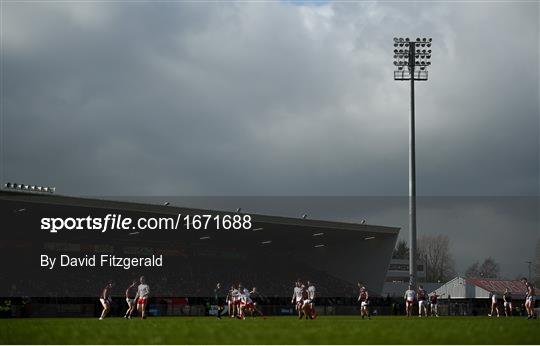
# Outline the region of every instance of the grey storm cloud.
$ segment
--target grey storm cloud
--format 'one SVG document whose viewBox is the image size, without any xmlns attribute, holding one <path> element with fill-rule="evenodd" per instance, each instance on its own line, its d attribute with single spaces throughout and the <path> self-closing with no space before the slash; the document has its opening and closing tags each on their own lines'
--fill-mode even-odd
<svg viewBox="0 0 540 346">
<path fill-rule="evenodd" d="M 4 179 L 54 185 L 66 193 L 140 195 L 156 194 L 219 195 L 401 195 L 407 194 L 408 110 L 408 84 L 392 80 L 392 39 L 394 35 L 432 36 L 435 43 L 429 83 L 417 83 L 418 190 L 423 195 L 534 195 L 538 194 L 538 92 L 538 3 L 421 3 L 334 3 L 300 6 L 289 3 L 159 3 L 77 2 L 3 3 L 4 167 Z"/>
<path fill-rule="evenodd" d="M 535 2 L 356 2 L 301 4 L 285 2 L 77 2 L 2 2 L 2 180 L 56 186 L 60 193 L 80 195 L 137 196 L 163 195 L 236 196 L 300 195 L 325 196 L 403 196 L 407 195 L 409 84 L 393 81 L 393 36 L 433 36 L 433 60 L 429 81 L 416 83 L 418 194 L 428 196 L 539 196 L 539 4 Z M 512 225 L 521 227 L 507 248 L 493 248 L 494 255 L 507 254 L 509 271 L 519 271 L 520 253 L 532 254 L 533 248 L 520 252 L 520 240 L 538 238 L 538 202 L 533 199 L 523 219 L 517 207 L 499 207 L 496 202 L 473 202 L 419 205 L 419 224 L 432 232 L 451 233 L 460 268 L 477 258 L 470 254 L 472 241 L 481 241 L 489 230 L 499 236 Z M 406 204 L 385 201 L 363 212 L 376 222 L 407 227 Z M 479 254 L 492 255 L 488 248 Z"/>
</svg>

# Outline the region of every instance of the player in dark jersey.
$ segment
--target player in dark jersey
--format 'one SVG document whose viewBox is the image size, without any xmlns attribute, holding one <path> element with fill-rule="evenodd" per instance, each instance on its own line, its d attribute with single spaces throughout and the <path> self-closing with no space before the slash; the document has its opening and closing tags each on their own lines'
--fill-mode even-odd
<svg viewBox="0 0 540 346">
<path fill-rule="evenodd" d="M 112 300 L 111 299 L 111 290 L 113 285 L 112 281 L 109 281 L 102 291 L 101 295 L 100 296 L 100 301 L 103 307 L 103 310 L 99 320 L 103 320 L 107 315 L 109 313 Z"/>
<path fill-rule="evenodd" d="M 431 316 L 434 316 L 439 317 L 438 312 L 438 296 L 435 292 L 429 297 L 430 301 L 430 306 Z"/>
<path fill-rule="evenodd" d="M 360 309 L 362 319 L 364 319 L 364 317 L 366 317 L 370 320 L 369 303 L 369 294 L 367 290 L 362 283 L 358 282 L 359 293 L 358 300 L 359 301 L 361 306 Z"/>
<path fill-rule="evenodd" d="M 223 297 L 221 285 L 218 281 L 215 288 L 214 289 L 214 303 L 216 304 L 217 308 L 217 318 L 221 320 L 221 314 L 224 309 Z"/>
<path fill-rule="evenodd" d="M 301 299 L 299 308 L 300 312 L 300 318 L 301 320 L 304 316 L 306 319 L 311 319 L 311 314 L 309 306 L 309 304 L 304 304 L 308 298 L 308 293 L 306 288 L 304 284 L 301 284 L 300 288 L 301 290 Z"/>
<path fill-rule="evenodd" d="M 509 290 L 507 287 L 503 295 L 504 306 L 505 316 L 507 316 L 505 317 L 512 316 L 513 307 L 512 306 L 512 294 Z"/>
<path fill-rule="evenodd" d="M 132 284 L 127 288 L 125 292 L 126 302 L 128 306 L 128 308 L 125 314 L 124 318 L 129 319 L 131 319 L 131 317 L 133 313 L 136 309 L 135 297 L 137 293 L 137 285 L 138 281 L 137 280 L 133 280 Z"/>
<path fill-rule="evenodd" d="M 260 306 L 261 296 L 256 287 L 253 287 L 252 289 L 247 296 L 249 298 L 248 301 L 251 300 L 251 307 L 248 306 L 250 309 L 251 316 L 254 317 L 254 313 L 256 312 L 257 313 L 265 319 L 266 319 L 259 306 Z"/>
<path fill-rule="evenodd" d="M 422 312 L 426 317 L 428 316 L 427 311 L 427 295 L 422 285 L 419 285 L 417 293 L 417 297 L 419 310 L 419 317 L 422 317 Z"/>
<path fill-rule="evenodd" d="M 536 318 L 536 316 L 534 312 L 535 304 L 535 290 L 534 286 L 530 283 L 528 281 L 525 277 L 521 279 L 521 282 L 525 285 L 526 289 L 525 296 L 525 307 L 528 315 L 528 319 Z"/>
</svg>

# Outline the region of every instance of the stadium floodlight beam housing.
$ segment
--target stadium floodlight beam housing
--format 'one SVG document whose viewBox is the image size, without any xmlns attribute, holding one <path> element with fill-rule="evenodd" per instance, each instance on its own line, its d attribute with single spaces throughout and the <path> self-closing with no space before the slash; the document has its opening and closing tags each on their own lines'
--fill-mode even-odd
<svg viewBox="0 0 540 346">
<path fill-rule="evenodd" d="M 404 47 L 402 51 L 400 48 L 394 49 L 394 64 L 397 68 L 394 72 L 394 80 L 399 81 L 410 81 L 410 115 L 409 138 L 409 250 L 409 284 L 414 287 L 416 283 L 417 270 L 416 265 L 417 246 L 416 241 L 416 181 L 415 158 L 415 108 L 414 85 L 415 81 L 428 81 L 428 73 L 427 69 L 431 64 L 431 52 L 432 38 L 417 38 L 416 40 L 399 38 L 394 38 L 394 47 Z"/>
<path fill-rule="evenodd" d="M 8 182 L 3 185 L 4 189 L 9 190 L 16 190 L 28 192 L 47 193 L 54 193 L 56 188 L 54 187 L 50 187 L 34 185 L 21 184 Z"/>
</svg>

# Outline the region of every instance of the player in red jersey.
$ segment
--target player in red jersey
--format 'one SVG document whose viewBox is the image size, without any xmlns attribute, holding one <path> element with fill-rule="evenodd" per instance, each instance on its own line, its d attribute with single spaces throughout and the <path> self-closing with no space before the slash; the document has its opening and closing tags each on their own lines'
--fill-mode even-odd
<svg viewBox="0 0 540 346">
<path fill-rule="evenodd" d="M 131 317 L 136 307 L 135 297 L 137 292 L 137 280 L 133 280 L 132 284 L 127 288 L 125 292 L 126 302 L 128 306 L 128 308 L 125 314 L 124 318 L 129 319 L 131 319 Z"/>
<path fill-rule="evenodd" d="M 299 308 L 300 312 L 300 317 L 298 318 L 302 319 L 304 316 L 307 320 L 312 318 L 310 307 L 310 302 L 308 298 L 308 292 L 305 286 L 306 285 L 301 284 L 300 289 L 301 287 L 301 299 Z"/>
<path fill-rule="evenodd" d="M 369 294 L 367 290 L 363 285 L 362 283 L 358 282 L 359 293 L 358 300 L 359 301 L 361 306 L 360 309 L 362 319 L 364 319 L 364 317 L 366 317 L 370 320 L 369 303 Z"/>
<path fill-rule="evenodd" d="M 103 307 L 103 310 L 99 320 L 103 320 L 107 315 L 109 313 L 112 300 L 111 297 L 111 290 L 113 285 L 112 281 L 109 281 L 102 291 L 101 295 L 100 296 L 100 301 Z"/>
</svg>

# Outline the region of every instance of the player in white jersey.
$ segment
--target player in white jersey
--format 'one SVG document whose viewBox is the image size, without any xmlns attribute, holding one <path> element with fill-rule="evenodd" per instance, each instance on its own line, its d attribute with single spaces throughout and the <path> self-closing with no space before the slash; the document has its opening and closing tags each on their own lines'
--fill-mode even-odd
<svg viewBox="0 0 540 346">
<path fill-rule="evenodd" d="M 132 284 L 127 288 L 125 292 L 126 302 L 128 306 L 128 308 L 123 318 L 130 319 L 133 313 L 136 308 L 136 305 L 134 297 L 136 296 L 137 288 L 137 280 L 133 280 Z"/>
<path fill-rule="evenodd" d="M 242 319 L 245 319 L 246 313 L 249 312 L 251 317 L 254 317 L 254 312 L 256 312 L 260 315 L 264 317 L 263 313 L 258 309 L 251 297 L 252 294 L 256 294 L 256 289 L 254 286 L 252 291 L 250 291 L 246 288 L 243 289 L 241 296 L 240 310 L 240 314 Z"/>
<path fill-rule="evenodd" d="M 148 284 L 146 284 L 145 277 L 141 275 L 140 279 L 140 283 L 137 289 L 137 293 L 135 297 L 135 301 L 137 302 L 137 310 L 141 312 L 141 318 L 144 319 L 146 318 L 146 309 L 148 302 L 150 292 L 150 288 Z"/>
<path fill-rule="evenodd" d="M 233 299 L 236 311 L 236 317 L 241 318 L 243 317 L 241 308 L 244 291 L 244 288 L 242 284 L 238 284 L 238 287 L 236 291 Z"/>
<path fill-rule="evenodd" d="M 412 316 L 412 310 L 413 306 L 416 296 L 416 292 L 413 290 L 411 285 L 409 285 L 409 287 L 404 296 L 406 308 L 406 312 L 407 316 L 408 317 Z"/>
<path fill-rule="evenodd" d="M 293 289 L 293 295 L 291 300 L 291 304 L 295 304 L 295 308 L 298 314 L 298 317 L 301 318 L 302 316 L 303 295 L 303 286 L 299 280 L 295 283 L 294 291 Z"/>
<path fill-rule="evenodd" d="M 315 319 L 317 315 L 314 307 L 314 303 L 316 291 L 315 286 L 309 281 L 307 281 L 307 297 L 308 298 L 303 301 L 303 306 L 304 314 L 310 318 L 311 319 Z"/>
<path fill-rule="evenodd" d="M 103 320 L 107 315 L 109 313 L 112 300 L 111 297 L 111 293 L 112 285 L 113 287 L 112 281 L 109 281 L 103 290 L 100 296 L 100 301 L 103 307 L 103 310 L 99 320 Z"/>
<path fill-rule="evenodd" d="M 231 318 L 235 316 L 234 296 L 237 292 L 234 286 L 231 286 L 227 295 L 228 313 Z"/>
<path fill-rule="evenodd" d="M 495 292 L 491 292 L 490 295 L 491 306 L 491 310 L 489 314 L 487 315 L 490 317 L 494 315 L 494 310 L 497 312 L 497 317 L 501 316 L 499 315 L 498 302 L 498 298 Z"/>
<path fill-rule="evenodd" d="M 245 310 L 247 309 L 247 305 L 251 302 L 251 298 L 249 297 L 249 293 L 246 289 L 241 286 L 240 285 L 238 290 L 239 292 L 238 298 L 239 296 L 239 303 L 237 308 L 238 310 L 238 317 L 241 319 L 245 319 Z"/>
<path fill-rule="evenodd" d="M 422 317 L 422 311 L 426 317 L 428 316 L 427 307 L 427 294 L 422 285 L 421 284 L 418 288 L 417 297 L 418 301 L 419 313 L 419 317 Z"/>
<path fill-rule="evenodd" d="M 239 313 L 240 291 L 236 288 L 233 285 L 231 294 L 232 302 L 232 312 L 231 317 L 236 317 L 240 314 Z"/>
</svg>

